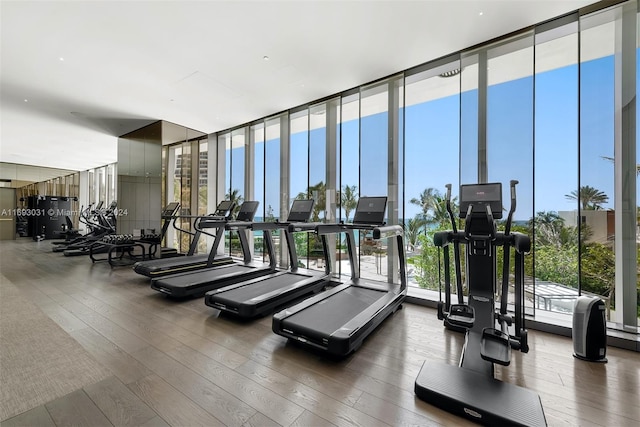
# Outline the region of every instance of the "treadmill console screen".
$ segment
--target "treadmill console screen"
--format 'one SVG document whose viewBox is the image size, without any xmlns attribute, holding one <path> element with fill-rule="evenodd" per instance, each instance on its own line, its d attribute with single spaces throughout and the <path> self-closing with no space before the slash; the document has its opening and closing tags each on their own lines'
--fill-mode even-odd
<svg viewBox="0 0 640 427">
<path fill-rule="evenodd" d="M 311 216 L 315 202 L 312 198 L 308 200 L 294 200 L 292 204 L 290 212 L 287 219 L 287 222 L 308 222 Z"/>
<path fill-rule="evenodd" d="M 167 205 L 162 213 L 162 216 L 171 216 L 175 215 L 176 212 L 179 207 L 179 203 L 177 202 L 172 202 Z"/>
<path fill-rule="evenodd" d="M 486 206 L 489 205 L 494 219 L 502 219 L 502 187 L 501 183 L 488 183 L 486 184 L 473 184 L 461 185 L 460 190 L 460 218 L 465 218 L 470 204 L 472 207 L 472 213 L 486 215 Z"/>
<path fill-rule="evenodd" d="M 358 201 L 353 221 L 354 224 L 371 224 L 380 225 L 384 223 L 386 209 L 387 197 L 361 197 Z"/>
<path fill-rule="evenodd" d="M 231 201 L 226 200 L 221 202 L 220 202 L 216 209 L 216 216 L 226 216 L 229 211 L 233 208 L 233 204 L 235 204 Z"/>
<path fill-rule="evenodd" d="M 235 221 L 244 221 L 249 222 L 253 221 L 256 212 L 258 207 L 259 203 L 258 201 L 246 201 L 242 203 L 242 204 Z"/>
</svg>

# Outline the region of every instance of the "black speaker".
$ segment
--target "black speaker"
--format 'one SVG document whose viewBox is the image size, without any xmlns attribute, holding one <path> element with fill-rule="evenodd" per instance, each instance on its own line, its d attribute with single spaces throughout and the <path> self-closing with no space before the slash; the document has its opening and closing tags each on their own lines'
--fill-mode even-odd
<svg viewBox="0 0 640 427">
<path fill-rule="evenodd" d="M 597 362 L 606 362 L 606 347 L 607 343 L 606 326 L 605 305 L 601 298 L 593 296 L 581 296 L 576 299 L 574 305 L 572 337 L 573 335 L 574 355 L 578 359 Z"/>
</svg>

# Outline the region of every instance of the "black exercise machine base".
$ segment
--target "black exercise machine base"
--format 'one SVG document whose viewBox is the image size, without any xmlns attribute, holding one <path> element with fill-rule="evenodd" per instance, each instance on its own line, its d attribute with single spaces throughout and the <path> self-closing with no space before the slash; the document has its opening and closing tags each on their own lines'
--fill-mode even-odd
<svg viewBox="0 0 640 427">
<path fill-rule="evenodd" d="M 424 401 L 454 414 L 485 425 L 546 426 L 546 421 L 539 396 L 534 392 L 519 386 L 497 380 L 484 374 L 456 366 L 435 362 L 425 361 L 415 383 L 415 394 Z"/>
</svg>

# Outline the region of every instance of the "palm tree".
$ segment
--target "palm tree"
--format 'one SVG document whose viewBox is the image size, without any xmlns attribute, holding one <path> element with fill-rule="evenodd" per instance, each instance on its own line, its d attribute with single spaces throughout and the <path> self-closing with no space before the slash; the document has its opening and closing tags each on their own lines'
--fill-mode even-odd
<svg viewBox="0 0 640 427">
<path fill-rule="evenodd" d="M 426 221 L 419 215 L 415 215 L 417 216 L 408 220 L 404 227 L 405 235 L 407 242 L 407 251 L 414 251 L 418 241 L 418 237 L 422 229 L 426 225 Z"/>
<path fill-rule="evenodd" d="M 448 212 L 446 208 L 446 197 L 442 195 L 437 191 L 433 196 L 432 215 L 427 219 L 430 223 L 438 225 L 440 227 L 447 228 L 451 227 L 450 218 Z M 457 210 L 457 197 L 453 197 L 451 201 L 451 207 L 453 211 Z"/>
<path fill-rule="evenodd" d="M 237 214 L 240 209 L 240 205 L 244 202 L 244 198 L 240 194 L 240 190 L 236 189 L 235 189 L 225 195 L 225 199 L 235 203 L 236 205 L 233 211 L 234 216 Z"/>
<path fill-rule="evenodd" d="M 345 212 L 345 221 L 348 222 L 349 218 L 349 214 L 356 209 L 358 200 L 357 191 L 357 186 L 353 185 L 354 186 L 345 185 L 341 194 L 341 204 L 342 208 Z"/>
<path fill-rule="evenodd" d="M 531 218 L 528 223 L 530 233 L 533 234 L 535 224 L 535 244 L 538 246 L 553 246 L 559 249 L 564 247 L 577 245 L 579 240 L 579 231 L 583 240 L 588 239 L 591 233 L 589 229 L 586 225 L 581 225 L 580 231 L 577 227 L 565 226 L 565 221 L 557 212 L 551 211 L 541 211 L 536 214 L 535 218 Z"/>
<path fill-rule="evenodd" d="M 602 204 L 608 203 L 608 196 L 603 192 L 588 185 L 580 187 L 580 190 L 575 190 L 565 196 L 568 200 L 579 201 L 581 204 L 583 210 L 597 210 L 602 209 Z"/>
<path fill-rule="evenodd" d="M 535 217 L 530 219 L 528 226 L 532 235 L 535 227 L 535 239 L 536 245 L 543 246 L 548 246 L 561 247 L 562 239 L 562 233 L 564 228 L 564 219 L 559 216 L 557 212 L 551 211 L 541 211 L 536 213 Z"/>
<path fill-rule="evenodd" d="M 420 193 L 419 198 L 412 198 L 409 203 L 419 206 L 422 210 L 422 214 L 423 218 L 427 218 L 429 210 L 433 208 L 434 200 L 434 196 L 439 194 L 438 190 L 434 189 L 433 187 L 429 187 L 424 190 Z"/>
<path fill-rule="evenodd" d="M 528 223 L 530 231 L 534 229 L 533 228 L 534 223 L 537 225 L 545 224 L 548 225 L 564 225 L 564 219 L 560 217 L 558 213 L 554 211 L 541 211 L 537 212 L 535 218 L 531 218 Z"/>
</svg>

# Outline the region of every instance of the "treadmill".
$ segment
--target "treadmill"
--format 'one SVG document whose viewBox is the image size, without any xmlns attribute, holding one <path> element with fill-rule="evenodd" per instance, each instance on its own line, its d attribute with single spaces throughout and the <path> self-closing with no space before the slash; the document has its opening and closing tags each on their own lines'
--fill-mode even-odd
<svg viewBox="0 0 640 427">
<path fill-rule="evenodd" d="M 187 254 L 183 256 L 156 259 L 136 262 L 134 265 L 134 272 L 150 278 L 162 277 L 168 275 L 192 271 L 227 263 L 233 262 L 230 257 L 216 257 L 217 246 L 214 244 L 209 254 L 195 254 L 201 235 L 203 234 L 214 236 L 204 230 L 215 227 L 218 231 L 215 236 L 219 234 L 223 234 L 224 227 L 231 217 L 235 203 L 230 201 L 222 201 L 217 207 L 214 214 L 206 217 L 201 216 L 193 217 L 178 216 L 173 218 L 173 225 L 175 229 L 192 235 L 191 243 Z M 193 218 L 195 232 L 179 228 L 176 224 L 178 218 Z"/>
<path fill-rule="evenodd" d="M 294 200 L 286 222 L 281 223 L 277 222 L 270 223 L 274 229 L 283 229 L 287 244 L 290 263 L 290 270 L 282 271 L 275 271 L 267 275 L 207 292 L 205 298 L 205 305 L 245 318 L 257 317 L 271 312 L 275 309 L 309 294 L 319 292 L 328 284 L 331 274 L 329 261 L 325 262 L 325 271 L 312 270 L 298 267 L 298 260 L 293 237 L 293 232 L 310 232 L 315 230 L 317 223 L 309 223 L 314 204 L 314 199 L 308 200 Z M 325 236 L 323 234 L 322 239 L 323 249 L 326 257 L 329 253 Z"/>
<path fill-rule="evenodd" d="M 244 259 L 227 264 L 204 269 L 198 271 L 152 279 L 151 288 L 175 298 L 196 297 L 205 295 L 208 291 L 269 274 L 276 271 L 276 261 L 271 233 L 272 223 L 252 223 L 259 203 L 255 201 L 245 201 L 242 205 L 235 221 L 226 223 L 225 230 L 236 231 L 238 235 Z M 269 264 L 253 260 L 248 240 L 249 230 L 262 231 L 264 236 L 264 242 L 269 258 Z M 215 242 L 209 257 L 211 257 L 217 249 Z"/>
<path fill-rule="evenodd" d="M 384 217 L 387 197 L 361 197 L 358 202 L 353 224 L 329 224 L 317 226 L 316 233 L 322 235 L 326 234 L 345 233 L 352 272 L 350 281 L 322 292 L 293 306 L 280 311 L 273 316 L 272 329 L 277 334 L 334 356 L 343 357 L 358 349 L 364 340 L 384 320 L 400 308 L 407 294 L 407 286 L 403 232 L 401 225 L 384 225 Z M 398 255 L 400 284 L 389 283 L 360 278 L 358 260 L 356 253 L 354 230 L 367 231 L 372 232 L 374 239 L 395 239 L 396 245 L 394 251 Z"/>
</svg>

